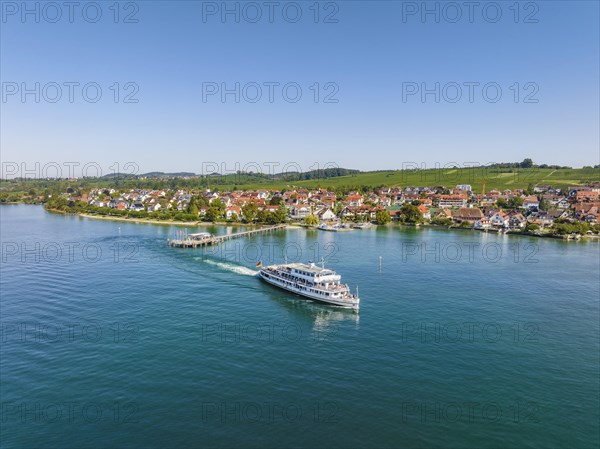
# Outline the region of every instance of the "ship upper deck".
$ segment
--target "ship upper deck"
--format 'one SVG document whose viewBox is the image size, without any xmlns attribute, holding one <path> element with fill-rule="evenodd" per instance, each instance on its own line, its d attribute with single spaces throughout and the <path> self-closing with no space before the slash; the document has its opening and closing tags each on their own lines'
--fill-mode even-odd
<svg viewBox="0 0 600 449">
<path fill-rule="evenodd" d="M 319 267 L 313 264 L 295 263 L 290 264 L 282 265 L 277 268 L 283 269 L 288 268 L 296 271 L 302 274 L 313 276 L 323 276 L 336 275 L 335 271 L 328 269 Z"/>
</svg>

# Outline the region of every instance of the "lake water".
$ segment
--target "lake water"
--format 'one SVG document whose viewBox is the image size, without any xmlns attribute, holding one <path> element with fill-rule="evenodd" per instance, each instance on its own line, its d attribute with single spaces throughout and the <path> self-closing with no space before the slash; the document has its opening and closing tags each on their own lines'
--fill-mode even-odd
<svg viewBox="0 0 600 449">
<path fill-rule="evenodd" d="M 336 233 L 290 229 L 230 243 L 210 250 L 167 248 L 166 240 L 185 228 L 93 220 L 47 213 L 41 206 L 0 206 L 2 253 L 0 290 L 2 331 L 1 356 L 2 447 L 106 448 L 111 447 L 247 447 L 251 448 L 316 447 L 396 448 L 401 447 L 523 448 L 528 447 L 598 447 L 599 441 L 599 244 L 438 229 L 385 228 Z M 253 276 L 258 259 L 264 264 L 282 262 L 325 259 L 361 297 L 360 313 L 314 304 L 261 282 Z M 234 232 L 236 228 L 204 227 L 186 231 Z"/>
</svg>

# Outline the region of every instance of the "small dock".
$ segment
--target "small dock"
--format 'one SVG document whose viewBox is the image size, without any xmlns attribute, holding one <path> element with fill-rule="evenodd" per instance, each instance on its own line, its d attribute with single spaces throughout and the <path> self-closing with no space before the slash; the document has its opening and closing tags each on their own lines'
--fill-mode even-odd
<svg viewBox="0 0 600 449">
<path fill-rule="evenodd" d="M 260 228 L 242 232 L 217 236 L 212 236 L 204 238 L 190 238 L 190 237 L 183 239 L 167 239 L 167 246 L 181 248 L 193 248 L 217 245 L 225 241 L 235 239 L 247 237 L 255 235 L 267 233 L 286 228 L 287 224 L 278 225 Z"/>
</svg>

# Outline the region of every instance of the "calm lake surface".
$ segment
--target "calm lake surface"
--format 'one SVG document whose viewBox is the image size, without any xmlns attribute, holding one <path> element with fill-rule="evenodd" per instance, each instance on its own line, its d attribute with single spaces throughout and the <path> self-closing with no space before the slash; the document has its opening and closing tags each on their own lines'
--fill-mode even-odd
<svg viewBox="0 0 600 449">
<path fill-rule="evenodd" d="M 205 250 L 167 248 L 166 240 L 185 228 L 93 220 L 47 213 L 41 206 L 0 206 L 2 257 L 0 268 L 2 447 L 106 448 L 111 447 L 248 447 L 252 448 L 319 447 L 391 448 L 395 447 L 495 448 L 553 447 L 594 448 L 600 444 L 599 430 L 599 244 L 436 229 L 418 230 L 394 227 L 338 233 L 288 229 Z M 325 260 L 353 289 L 358 285 L 362 305 L 359 313 L 314 304 L 260 282 L 253 275 L 259 259 L 265 264 L 284 262 L 284 250 L 289 261 Z M 234 233 L 236 228 L 186 228 L 190 232 Z"/>
</svg>

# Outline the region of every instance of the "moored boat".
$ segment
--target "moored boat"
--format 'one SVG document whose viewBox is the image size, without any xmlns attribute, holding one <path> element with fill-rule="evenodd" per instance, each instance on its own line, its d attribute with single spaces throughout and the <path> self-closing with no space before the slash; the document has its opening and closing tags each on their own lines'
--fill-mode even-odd
<svg viewBox="0 0 600 449">
<path fill-rule="evenodd" d="M 338 224 L 332 225 L 322 224 L 318 226 L 318 229 L 326 231 L 337 232 L 347 232 L 352 231 L 352 229 L 349 224 Z"/>
</svg>

